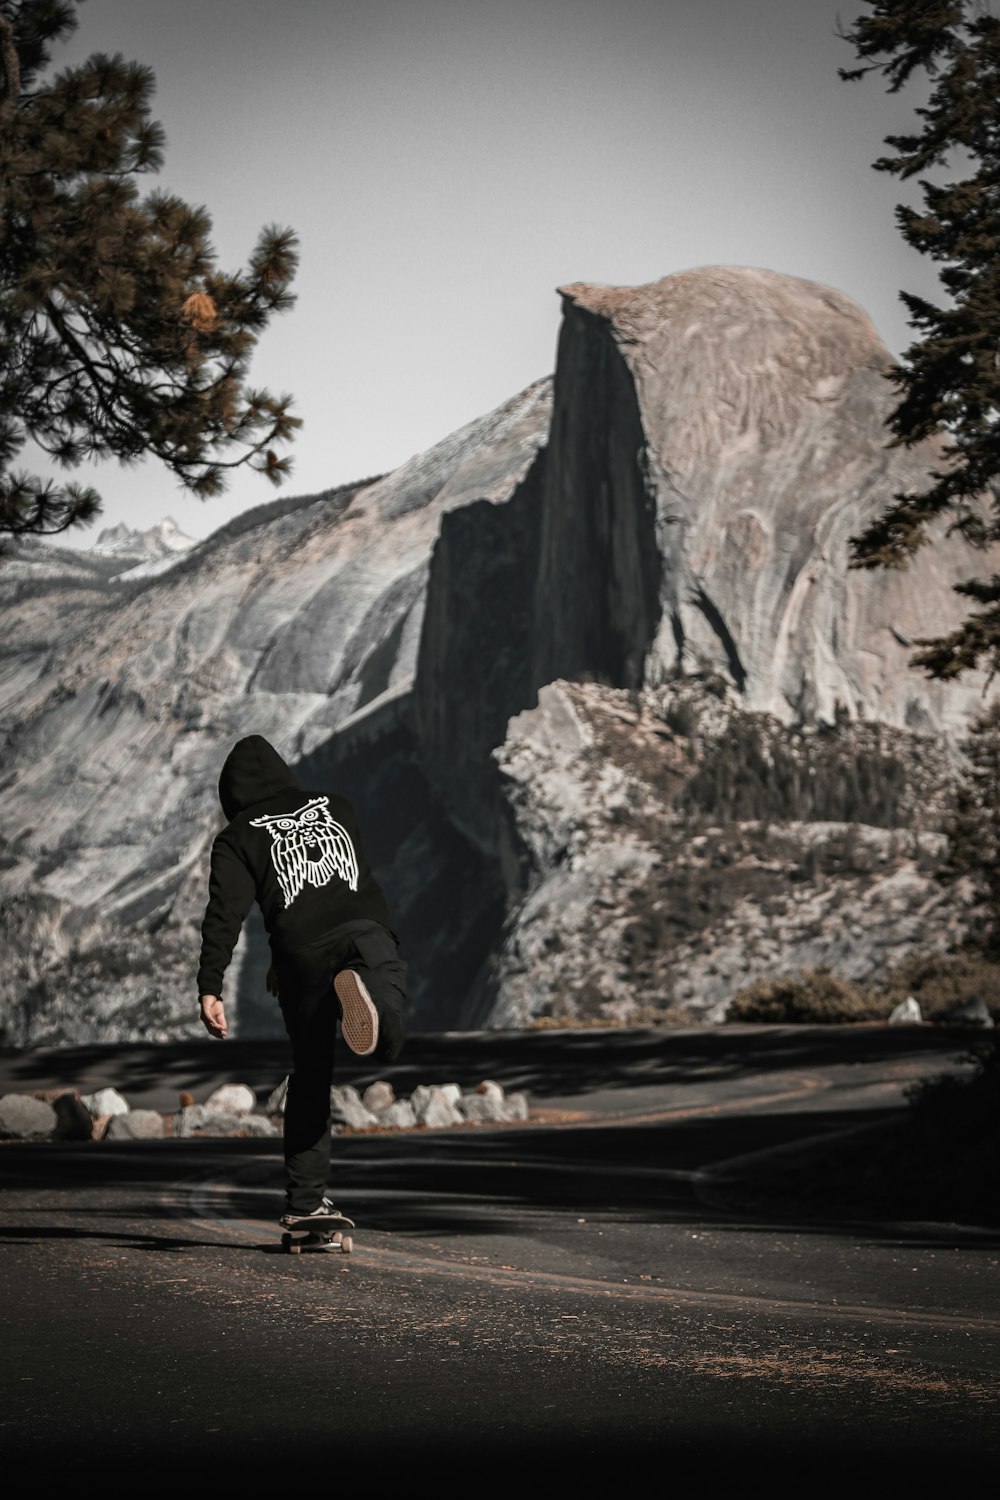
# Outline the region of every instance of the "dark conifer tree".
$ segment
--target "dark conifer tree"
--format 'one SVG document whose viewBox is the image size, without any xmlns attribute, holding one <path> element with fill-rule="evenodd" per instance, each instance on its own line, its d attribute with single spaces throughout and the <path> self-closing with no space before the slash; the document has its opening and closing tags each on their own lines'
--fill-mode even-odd
<svg viewBox="0 0 1000 1500">
<path fill-rule="evenodd" d="M 942 265 L 940 280 L 952 300 L 943 308 L 909 292 L 900 292 L 919 337 L 891 373 L 902 397 L 889 420 L 893 446 L 912 445 L 934 432 L 944 432 L 947 450 L 944 463 L 921 493 L 897 493 L 885 510 L 851 544 L 851 567 L 901 567 L 928 541 L 927 524 L 942 515 L 973 547 L 981 550 L 1000 540 L 1000 21 L 984 0 L 873 0 L 872 14 L 858 19 L 842 37 L 852 45 L 863 66 L 838 72 L 843 80 L 856 80 L 875 70 L 888 80 L 888 92 L 898 92 L 918 69 L 924 69 L 933 84 L 928 104 L 915 110 L 922 123 L 916 133 L 886 137 L 891 153 L 874 161 L 874 168 L 907 179 L 918 176 L 924 209 L 897 206 L 896 217 L 906 242 Z M 923 649 L 911 659 L 933 677 L 952 678 L 980 663 L 992 671 L 1000 667 L 1000 574 L 966 580 L 955 588 L 976 604 L 956 631 L 916 641 Z M 917 175 L 947 164 L 954 154 L 964 174 L 943 185 Z"/>
<path fill-rule="evenodd" d="M 83 65 L 47 75 L 52 48 L 76 29 L 78 0 L 0 0 L 0 532 L 54 533 L 92 518 L 101 508 L 97 491 L 72 479 L 59 483 L 13 468 L 29 438 L 66 471 L 91 458 L 114 458 L 126 464 L 154 454 L 194 493 L 207 497 L 224 489 L 228 470 L 246 463 L 277 483 L 288 473 L 289 459 L 274 452 L 300 423 L 290 412 L 290 399 L 246 386 L 250 356 L 271 315 L 292 305 L 288 289 L 297 263 L 295 235 L 288 229 L 265 228 L 245 270 L 227 274 L 217 268 L 208 212 L 161 191 L 140 197 L 139 182 L 162 165 L 164 133 L 148 112 L 155 81 L 150 69 L 117 56 L 92 55 Z"/>
<path fill-rule="evenodd" d="M 975 879 L 987 908 L 989 923 L 984 945 L 992 958 L 1000 959 L 1000 700 L 995 700 L 971 720 L 962 748 L 966 757 L 965 766 L 956 786 L 947 823 L 948 856 L 940 872 L 945 879 L 966 871 Z"/>
</svg>

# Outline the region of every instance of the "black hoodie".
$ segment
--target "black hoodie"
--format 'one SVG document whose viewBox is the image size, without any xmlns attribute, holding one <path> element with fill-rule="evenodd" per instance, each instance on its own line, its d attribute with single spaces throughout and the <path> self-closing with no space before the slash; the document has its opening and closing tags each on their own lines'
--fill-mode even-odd
<svg viewBox="0 0 1000 1500">
<path fill-rule="evenodd" d="M 209 899 L 202 925 L 202 947 L 197 981 L 199 994 L 221 995 L 223 977 L 246 917 L 255 899 L 260 905 L 272 950 L 295 950 L 354 922 L 375 921 L 392 931 L 389 909 L 363 854 L 356 816 L 349 801 L 332 793 L 305 791 L 270 743 L 258 734 L 240 740 L 226 758 L 219 781 L 219 796 L 228 824 L 213 840 Z"/>
</svg>

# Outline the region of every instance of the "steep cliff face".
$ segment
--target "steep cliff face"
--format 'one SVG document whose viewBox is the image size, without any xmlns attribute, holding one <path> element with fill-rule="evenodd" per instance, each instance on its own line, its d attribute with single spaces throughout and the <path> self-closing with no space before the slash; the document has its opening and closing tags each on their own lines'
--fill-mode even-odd
<svg viewBox="0 0 1000 1500">
<path fill-rule="evenodd" d="M 535 563 L 533 676 L 536 684 L 584 675 L 625 687 L 640 686 L 660 618 L 663 564 L 656 533 L 656 495 L 649 476 L 649 441 L 643 427 L 635 382 L 617 343 L 602 320 L 564 296 L 564 318 L 560 336 L 551 439 L 546 453 L 540 543 Z"/>
<path fill-rule="evenodd" d="M 863 310 L 830 287 L 766 271 L 712 266 L 639 288 L 565 287 L 549 442 L 500 511 L 488 504 L 448 516 L 435 551 L 415 684 L 416 724 L 426 758 L 448 790 L 452 814 L 485 851 L 493 845 L 497 787 L 490 757 L 510 716 L 532 706 L 543 683 L 584 676 L 617 687 L 656 686 L 693 671 L 721 671 L 746 706 L 785 720 L 834 720 L 837 710 L 923 731 L 956 734 L 980 698 L 982 673 L 955 684 L 933 683 L 907 666 L 914 637 L 956 624 L 964 608 L 951 587 L 969 572 L 970 554 L 962 542 L 939 535 L 905 573 L 848 571 L 849 542 L 897 490 L 922 487 L 942 448 L 932 439 L 909 450 L 888 449 L 885 420 L 896 398 L 886 374 L 892 362 Z"/>
<path fill-rule="evenodd" d="M 649 286 L 632 288 L 569 286 L 562 291 L 591 341 L 613 343 L 632 377 L 645 446 L 644 478 L 654 492 L 660 577 L 659 626 L 644 663 L 644 680 L 653 686 L 681 670 L 720 669 L 733 681 L 748 706 L 784 718 L 832 718 L 838 701 L 852 714 L 930 730 L 958 728 L 981 687 L 981 679 L 954 688 L 928 682 L 906 666 L 915 636 L 952 627 L 964 610 L 950 587 L 969 572 L 970 554 L 961 542 L 939 539 L 904 573 L 847 571 L 848 537 L 859 532 L 897 490 L 921 490 L 942 451 L 933 439 L 909 449 L 888 449 L 884 423 L 898 396 L 886 376 L 892 361 L 863 311 L 841 293 L 813 282 L 746 267 L 712 267 L 676 274 Z M 578 522 L 560 505 L 548 521 L 554 555 L 572 544 Z M 557 400 L 586 409 L 587 392 L 558 391 Z"/>
</svg>

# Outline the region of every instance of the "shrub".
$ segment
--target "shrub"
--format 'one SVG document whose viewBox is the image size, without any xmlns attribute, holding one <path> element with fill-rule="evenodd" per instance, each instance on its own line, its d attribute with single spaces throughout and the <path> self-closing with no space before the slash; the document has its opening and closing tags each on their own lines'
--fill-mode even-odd
<svg viewBox="0 0 1000 1500">
<path fill-rule="evenodd" d="M 935 952 L 911 956 L 887 972 L 880 983 L 877 997 L 882 1011 L 887 1015 L 896 1004 L 912 995 L 918 1002 L 925 1019 L 941 1018 L 954 1008 L 979 995 L 996 1021 L 1000 1019 L 1000 963 L 990 961 L 980 952 L 972 950 L 953 952 Z"/>
<path fill-rule="evenodd" d="M 734 996 L 726 1016 L 727 1022 L 759 1022 L 772 1024 L 833 1023 L 884 1018 L 884 1007 L 873 1003 L 873 998 L 858 986 L 832 972 L 827 965 L 775 978 L 760 978 Z"/>
</svg>

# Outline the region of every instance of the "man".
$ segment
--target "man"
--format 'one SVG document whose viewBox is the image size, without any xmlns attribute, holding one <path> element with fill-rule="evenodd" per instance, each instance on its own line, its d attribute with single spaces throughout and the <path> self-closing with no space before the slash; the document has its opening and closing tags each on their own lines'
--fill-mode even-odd
<svg viewBox="0 0 1000 1500">
<path fill-rule="evenodd" d="M 218 789 L 227 825 L 214 840 L 197 984 L 202 1020 L 212 1036 L 223 1040 L 229 1032 L 221 989 L 243 923 L 255 899 L 261 907 L 273 959 L 267 987 L 277 995 L 294 1056 L 284 1114 L 284 1149 L 287 1174 L 285 1228 L 306 1216 L 333 1221 L 338 1214 L 325 1194 L 330 1162 L 330 1095 L 338 1014 L 346 1044 L 357 1054 L 392 1062 L 403 1047 L 406 967 L 399 957 L 389 910 L 365 858 L 354 811 L 349 801 L 332 793 L 304 790 L 278 753 L 263 736 L 251 735 L 234 745 L 223 766 Z"/>
</svg>

